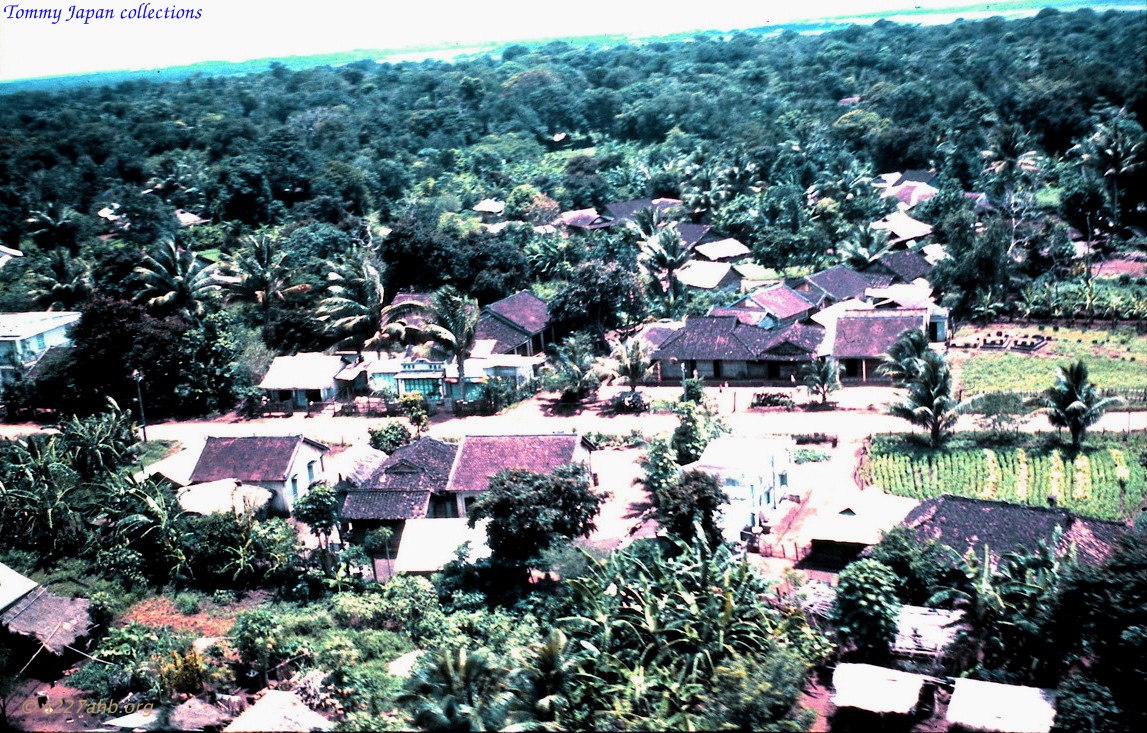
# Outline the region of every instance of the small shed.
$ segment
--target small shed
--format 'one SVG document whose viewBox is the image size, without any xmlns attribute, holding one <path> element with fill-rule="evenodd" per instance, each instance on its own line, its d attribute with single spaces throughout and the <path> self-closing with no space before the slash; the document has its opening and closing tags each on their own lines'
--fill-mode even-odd
<svg viewBox="0 0 1147 733">
<path fill-rule="evenodd" d="M 831 701 L 839 708 L 850 708 L 876 714 L 912 715 L 920 707 L 926 684 L 933 682 L 932 677 L 866 664 L 843 663 L 838 665 L 833 675 L 833 686 L 835 690 Z"/>
<path fill-rule="evenodd" d="M 325 731 L 334 728 L 334 723 L 308 707 L 296 693 L 282 690 L 266 690 L 256 702 L 236 718 L 224 729 L 224 733 L 254 732 L 258 731 L 304 733 L 311 731 Z"/>
<path fill-rule="evenodd" d="M 481 521 L 473 528 L 469 528 L 467 518 L 423 518 L 406 520 L 402 537 L 394 563 L 394 573 L 428 574 L 439 571 L 446 565 L 455 559 L 457 551 L 465 544 L 469 544 L 471 561 L 488 557 L 490 552 L 486 543 L 486 527 L 488 520 Z"/>
<path fill-rule="evenodd" d="M 955 610 L 947 610 L 905 605 L 900 608 L 897 621 L 897 633 L 892 645 L 892 653 L 900 655 L 934 657 L 939 655 L 954 642 L 959 632 L 958 625 L 963 617 L 963 612 Z"/>
<path fill-rule="evenodd" d="M 993 733 L 1048 733 L 1052 728 L 1056 713 L 1055 692 L 1049 689 L 1003 684 L 962 678 L 957 680 L 948 706 L 947 717 L 950 724 L 970 731 L 985 731 Z"/>
</svg>

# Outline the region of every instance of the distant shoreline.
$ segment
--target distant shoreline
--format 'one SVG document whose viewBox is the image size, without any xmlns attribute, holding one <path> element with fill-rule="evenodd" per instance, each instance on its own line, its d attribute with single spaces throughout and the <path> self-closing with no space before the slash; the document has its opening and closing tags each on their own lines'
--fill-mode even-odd
<svg viewBox="0 0 1147 733">
<path fill-rule="evenodd" d="M 1079 2 L 1032 2 L 1028 0 L 1011 0 L 945 8 L 918 8 L 886 13 L 862 13 L 736 29 L 687 30 L 650 36 L 620 33 L 585 36 L 551 37 L 492 41 L 488 43 L 445 43 L 393 49 L 359 49 L 314 55 L 270 57 L 236 61 L 205 60 L 194 64 L 142 69 L 105 70 L 0 81 L 0 95 L 29 91 L 50 91 L 83 86 L 103 86 L 132 81 L 175 81 L 196 76 L 237 76 L 262 73 L 277 65 L 296 70 L 325 66 L 342 66 L 367 61 L 383 64 L 417 63 L 425 61 L 456 62 L 496 54 L 513 45 L 533 46 L 562 41 L 577 47 L 687 41 L 697 35 L 723 35 L 739 31 L 770 37 L 787 31 L 803 34 L 819 34 L 839 30 L 852 25 L 869 25 L 884 20 L 903 25 L 944 25 L 959 21 L 977 22 L 993 17 L 1015 20 L 1036 15 L 1046 8 L 1066 13 L 1088 9 L 1098 13 L 1110 11 L 1143 12 L 1144 8 L 1138 0 L 1120 0 L 1098 4 Z"/>
</svg>

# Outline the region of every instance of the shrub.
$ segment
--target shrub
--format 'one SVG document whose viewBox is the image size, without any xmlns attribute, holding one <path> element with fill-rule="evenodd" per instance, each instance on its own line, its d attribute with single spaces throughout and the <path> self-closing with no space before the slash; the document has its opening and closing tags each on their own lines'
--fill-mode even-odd
<svg viewBox="0 0 1147 733">
<path fill-rule="evenodd" d="M 411 431 L 402 423 L 395 420 L 386 420 L 380 426 L 369 429 L 369 443 L 372 448 L 390 454 L 399 448 L 410 443 L 412 439 Z"/>
<path fill-rule="evenodd" d="M 760 392 L 754 394 L 750 407 L 759 407 L 764 408 L 779 407 L 791 410 L 795 408 L 795 403 L 793 399 L 785 393 L 775 392 Z"/>
<path fill-rule="evenodd" d="M 173 600 L 173 605 L 178 612 L 184 615 L 192 615 L 198 613 L 200 609 L 200 598 L 197 593 L 185 592 L 176 595 Z"/>
<path fill-rule="evenodd" d="M 592 431 L 585 434 L 583 438 L 599 449 L 606 448 L 640 448 L 647 444 L 646 437 L 635 429 L 624 435 Z"/>
<path fill-rule="evenodd" d="M 644 396 L 639 392 L 634 391 L 632 392 L 625 392 L 614 396 L 610 401 L 607 408 L 611 412 L 619 414 L 640 414 L 648 411 L 650 406 Z"/>
<path fill-rule="evenodd" d="M 831 454 L 825 451 L 815 449 L 799 448 L 793 452 L 793 459 L 794 463 L 799 464 L 814 462 L 821 462 L 831 459 Z"/>
</svg>

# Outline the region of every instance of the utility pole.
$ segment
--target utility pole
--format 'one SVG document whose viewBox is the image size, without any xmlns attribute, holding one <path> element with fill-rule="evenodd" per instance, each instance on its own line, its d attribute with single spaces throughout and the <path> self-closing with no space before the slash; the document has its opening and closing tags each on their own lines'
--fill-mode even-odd
<svg viewBox="0 0 1147 733">
<path fill-rule="evenodd" d="M 136 383 L 137 391 L 137 399 L 139 411 L 143 443 L 148 441 L 146 419 L 144 411 L 144 406 L 142 398 L 141 384 L 143 377 L 139 369 L 133 370 L 132 377 Z"/>
</svg>

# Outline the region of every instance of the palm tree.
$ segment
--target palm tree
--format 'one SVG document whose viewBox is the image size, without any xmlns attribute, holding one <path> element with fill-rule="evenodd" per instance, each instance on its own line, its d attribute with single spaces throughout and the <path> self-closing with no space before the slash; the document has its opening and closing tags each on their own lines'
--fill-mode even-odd
<svg viewBox="0 0 1147 733">
<path fill-rule="evenodd" d="M 476 300 L 466 297 L 452 285 L 446 285 L 434 292 L 428 305 L 412 301 L 387 309 L 386 318 L 397 320 L 410 315 L 421 315 L 425 321 L 419 328 L 425 339 L 433 343 L 455 360 L 458 372 L 458 400 L 465 400 L 465 384 L 464 365 L 473 348 L 480 312 Z"/>
<path fill-rule="evenodd" d="M 1089 378 L 1088 369 L 1084 361 L 1079 360 L 1072 364 L 1059 366 L 1055 385 L 1043 391 L 1033 402 L 1042 412 L 1046 413 L 1052 426 L 1069 429 L 1073 449 L 1079 449 L 1088 427 L 1096 423 L 1107 409 L 1123 402 L 1119 397 L 1101 398 Z"/>
<path fill-rule="evenodd" d="M 505 720 L 509 699 L 506 687 L 506 671 L 494 662 L 485 650 L 470 651 L 463 647 L 441 649 L 435 656 L 431 664 L 416 670 L 407 682 L 397 701 L 407 709 L 415 725 L 424 731 L 456 731 L 460 733 L 474 731 L 500 730 Z"/>
<path fill-rule="evenodd" d="M 665 316 L 672 317 L 676 310 L 677 301 L 681 292 L 681 286 L 676 277 L 676 272 L 684 266 L 692 259 L 693 247 L 685 245 L 680 233 L 674 228 L 663 228 L 653 237 L 646 241 L 642 248 L 644 263 L 653 280 L 654 291 L 665 297 Z"/>
<path fill-rule="evenodd" d="M 383 341 L 383 312 L 385 301 L 385 291 L 383 279 L 383 267 L 372 253 L 360 250 L 341 262 L 328 262 L 328 275 L 327 296 L 320 301 L 317 311 L 318 318 L 342 344 L 350 344 L 359 349 L 368 348 L 380 348 Z"/>
<path fill-rule="evenodd" d="M 1022 178 L 1038 171 L 1043 161 L 1043 156 L 1034 149 L 1030 137 L 1023 128 L 1017 125 L 1002 125 L 994 130 L 989 148 L 982 151 L 982 157 L 985 162 L 985 173 L 992 177 L 999 185 L 1000 190 L 1004 191 L 1014 188 Z"/>
<path fill-rule="evenodd" d="M 217 278 L 231 300 L 254 303 L 262 313 L 264 324 L 268 323 L 276 306 L 293 297 L 309 290 L 309 284 L 289 285 L 291 271 L 287 264 L 287 253 L 276 248 L 274 239 L 266 235 L 246 237 L 244 249 L 225 264 L 228 277 Z"/>
<path fill-rule="evenodd" d="M 177 314 L 191 320 L 198 320 L 206 312 L 205 303 L 220 287 L 215 277 L 215 267 L 199 258 L 189 249 L 180 248 L 172 238 L 162 242 L 155 252 L 144 256 L 142 265 L 136 267 L 134 271 L 136 278 L 143 286 L 135 297 L 135 301 L 145 303 L 148 307 Z"/>
<path fill-rule="evenodd" d="M 1094 132 L 1071 150 L 1080 156 L 1083 165 L 1096 171 L 1102 176 L 1107 184 L 1111 210 L 1111 222 L 1113 230 L 1118 230 L 1120 225 L 1120 180 L 1143 166 L 1144 144 L 1142 127 L 1126 109 L 1107 109 L 1104 114 L 1107 119 L 1097 124 Z"/>
<path fill-rule="evenodd" d="M 575 661 L 569 650 L 567 636 L 557 628 L 551 630 L 543 642 L 534 645 L 520 667 L 516 669 L 511 682 L 511 693 L 515 699 L 517 709 L 513 715 L 523 727 L 545 730 L 564 730 L 563 722 L 569 711 L 568 689 L 576 670 Z"/>
<path fill-rule="evenodd" d="M 889 348 L 888 353 L 881 356 L 882 363 L 876 368 L 879 374 L 889 377 L 896 386 L 904 386 L 914 378 L 919 372 L 921 362 L 930 351 L 927 334 L 921 328 L 903 332 Z"/>
<path fill-rule="evenodd" d="M 809 388 L 810 392 L 820 396 L 822 405 L 827 405 L 829 396 L 833 392 L 841 388 L 839 363 L 832 357 L 821 360 L 816 360 L 804 365 L 801 370 L 801 375 L 805 385 Z"/>
<path fill-rule="evenodd" d="M 627 380 L 631 392 L 636 392 L 639 385 L 649 374 L 652 363 L 647 344 L 639 338 L 631 338 L 625 342 L 616 344 L 612 356 L 616 363 L 613 368 L 614 373 Z"/>
<path fill-rule="evenodd" d="M 961 403 L 951 396 L 951 373 L 945 358 L 929 349 L 917 363 L 917 372 L 905 385 L 909 390 L 904 402 L 891 405 L 888 411 L 890 415 L 908 420 L 912 424 L 925 428 L 929 435 L 929 445 L 934 449 L 938 448 L 955 423 L 959 414 L 967 407 L 968 401 Z"/>
<path fill-rule="evenodd" d="M 837 248 L 837 254 L 841 263 L 855 269 L 864 269 L 891 251 L 892 247 L 889 241 L 889 233 L 885 230 L 876 229 L 864 224 L 853 229 L 848 238 L 840 242 Z"/>
<path fill-rule="evenodd" d="M 82 216 L 78 211 L 70 206 L 52 202 L 44 209 L 34 210 L 26 221 L 29 235 L 43 249 L 54 249 L 62 246 L 68 249 L 74 255 L 76 251 L 79 226 Z"/>
<path fill-rule="evenodd" d="M 38 272 L 31 275 L 32 288 L 28 294 L 38 306 L 53 310 L 72 310 L 89 299 L 94 291 L 94 281 L 90 265 L 85 261 L 72 255 L 66 248 L 52 250 L 44 272 Z"/>
</svg>

